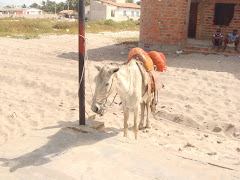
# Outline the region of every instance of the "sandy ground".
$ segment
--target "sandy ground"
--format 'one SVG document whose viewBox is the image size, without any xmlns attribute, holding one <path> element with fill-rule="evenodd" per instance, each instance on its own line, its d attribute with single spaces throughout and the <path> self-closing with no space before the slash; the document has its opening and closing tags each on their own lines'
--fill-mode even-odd
<svg viewBox="0 0 240 180">
<path fill-rule="evenodd" d="M 97 116 L 94 121 L 88 120 L 86 127 L 78 127 L 78 99 L 77 95 L 78 87 L 77 36 L 69 35 L 62 36 L 44 36 L 39 39 L 26 40 L 6 38 L 0 38 L 0 175 L 0 179 L 112 179 L 113 175 L 117 179 L 240 179 L 240 157 L 240 57 L 234 56 L 191 54 L 184 54 L 178 55 L 170 54 L 166 55 L 168 70 L 160 74 L 166 87 L 159 92 L 157 120 L 151 114 L 151 129 L 139 130 L 139 139 L 135 141 L 130 127 L 129 138 L 123 138 L 123 114 L 118 97 L 102 118 Z M 126 61 L 128 52 L 132 47 L 124 45 L 116 45 L 116 38 L 137 37 L 137 32 L 87 34 L 87 47 L 89 59 L 86 63 L 86 117 L 93 115 L 90 109 L 91 100 L 95 87 L 93 80 L 97 72 L 93 65 L 103 65 L 113 61 L 119 63 Z M 105 122 L 105 133 L 89 128 L 91 123 Z M 82 130 L 75 131 L 68 127 L 75 127 Z M 129 125 L 133 126 L 133 121 L 130 117 Z M 109 105 L 114 97 L 109 97 Z"/>
</svg>

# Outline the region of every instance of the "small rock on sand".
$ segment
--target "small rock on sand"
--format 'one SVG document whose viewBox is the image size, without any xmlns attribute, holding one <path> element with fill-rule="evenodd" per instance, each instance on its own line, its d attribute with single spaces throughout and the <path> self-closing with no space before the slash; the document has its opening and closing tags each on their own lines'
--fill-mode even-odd
<svg viewBox="0 0 240 180">
<path fill-rule="evenodd" d="M 105 126 L 103 122 L 99 123 L 97 123 L 92 125 L 91 128 L 101 131 L 105 131 Z"/>
<path fill-rule="evenodd" d="M 223 130 L 219 127 L 217 126 L 211 131 L 216 132 L 221 132 Z"/>
<path fill-rule="evenodd" d="M 184 146 L 184 148 L 189 147 L 197 147 L 193 145 L 194 144 L 188 143 Z"/>
<path fill-rule="evenodd" d="M 96 118 L 96 114 L 90 116 L 89 115 L 88 120 L 94 120 Z"/>
<path fill-rule="evenodd" d="M 240 132 L 235 132 L 233 133 L 234 137 L 236 137 L 240 135 Z"/>
<path fill-rule="evenodd" d="M 204 134 L 204 138 L 205 136 L 206 138 L 210 136 L 206 135 L 208 134 Z"/>
</svg>

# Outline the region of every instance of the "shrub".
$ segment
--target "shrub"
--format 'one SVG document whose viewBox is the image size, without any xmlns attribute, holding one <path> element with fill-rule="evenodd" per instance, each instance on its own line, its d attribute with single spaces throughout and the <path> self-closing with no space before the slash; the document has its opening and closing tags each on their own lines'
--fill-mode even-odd
<svg viewBox="0 0 240 180">
<path fill-rule="evenodd" d="M 68 29 L 69 28 L 69 24 L 66 22 L 58 22 L 52 27 L 55 29 Z"/>
<path fill-rule="evenodd" d="M 116 22 L 111 19 L 109 19 L 104 22 L 105 25 L 108 25 L 112 26 L 116 24 Z"/>
</svg>

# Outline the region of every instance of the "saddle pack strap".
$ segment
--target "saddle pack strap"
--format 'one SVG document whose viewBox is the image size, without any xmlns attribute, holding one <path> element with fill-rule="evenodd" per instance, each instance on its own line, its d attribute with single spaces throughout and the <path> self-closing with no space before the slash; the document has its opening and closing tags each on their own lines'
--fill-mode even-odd
<svg viewBox="0 0 240 180">
<path fill-rule="evenodd" d="M 153 70 L 148 72 L 149 77 L 148 86 L 148 93 L 150 94 L 155 92 L 163 88 L 164 86 L 160 77 L 159 73 Z"/>
<path fill-rule="evenodd" d="M 153 104 L 153 105 L 157 105 L 157 97 L 156 97 L 158 90 L 159 90 L 164 87 L 164 84 L 163 84 L 161 79 L 159 73 L 153 70 L 148 72 L 149 77 L 148 84 L 148 94 L 154 93 Z"/>
</svg>

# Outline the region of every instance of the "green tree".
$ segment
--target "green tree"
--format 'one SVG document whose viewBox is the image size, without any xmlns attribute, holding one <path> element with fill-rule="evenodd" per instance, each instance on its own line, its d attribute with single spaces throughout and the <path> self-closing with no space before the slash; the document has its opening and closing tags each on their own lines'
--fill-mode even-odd
<svg viewBox="0 0 240 180">
<path fill-rule="evenodd" d="M 28 7 L 34 8 L 41 9 L 41 6 L 36 3 L 34 3 Z"/>
<path fill-rule="evenodd" d="M 69 9 L 72 10 L 78 11 L 78 0 L 66 0 L 65 4 L 66 2 L 66 5 L 64 9 L 68 9 L 68 2 L 69 4 Z M 90 5 L 90 0 L 85 0 L 85 5 Z"/>
<path fill-rule="evenodd" d="M 141 1 L 137 1 L 136 4 L 140 5 Z"/>
<path fill-rule="evenodd" d="M 44 1 L 42 1 L 42 6 L 46 6 L 46 2 Z"/>
<path fill-rule="evenodd" d="M 73 10 L 78 11 L 78 0 L 67 0 L 64 2 L 56 3 L 55 0 L 54 1 L 48 0 L 43 0 L 41 3 L 41 5 L 39 5 L 36 3 L 34 3 L 28 7 L 30 7 L 40 9 L 46 12 L 51 13 L 55 13 L 55 7 L 57 13 L 63 10 L 67 10 L 68 8 L 68 4 L 69 6 L 69 10 Z M 90 0 L 85 0 L 85 5 L 89 5 L 90 4 Z"/>
<path fill-rule="evenodd" d="M 85 0 L 85 5 L 90 5 L 90 0 Z"/>
<path fill-rule="evenodd" d="M 57 4 L 56 7 L 57 13 L 58 13 L 63 10 L 65 9 L 63 8 L 67 5 L 65 3 L 61 2 Z"/>
<path fill-rule="evenodd" d="M 134 0 L 125 0 L 126 3 L 134 3 Z"/>
<path fill-rule="evenodd" d="M 55 13 L 55 5 L 56 5 L 54 1 L 48 0 L 46 1 L 42 1 L 42 5 L 41 9 L 46 12 L 53 13 Z"/>
<path fill-rule="evenodd" d="M 78 11 L 78 0 L 66 0 L 67 9 L 68 9 L 68 5 L 70 10 L 74 10 Z"/>
<path fill-rule="evenodd" d="M 24 4 L 23 3 L 22 8 L 26 8 L 26 4 Z"/>
</svg>

